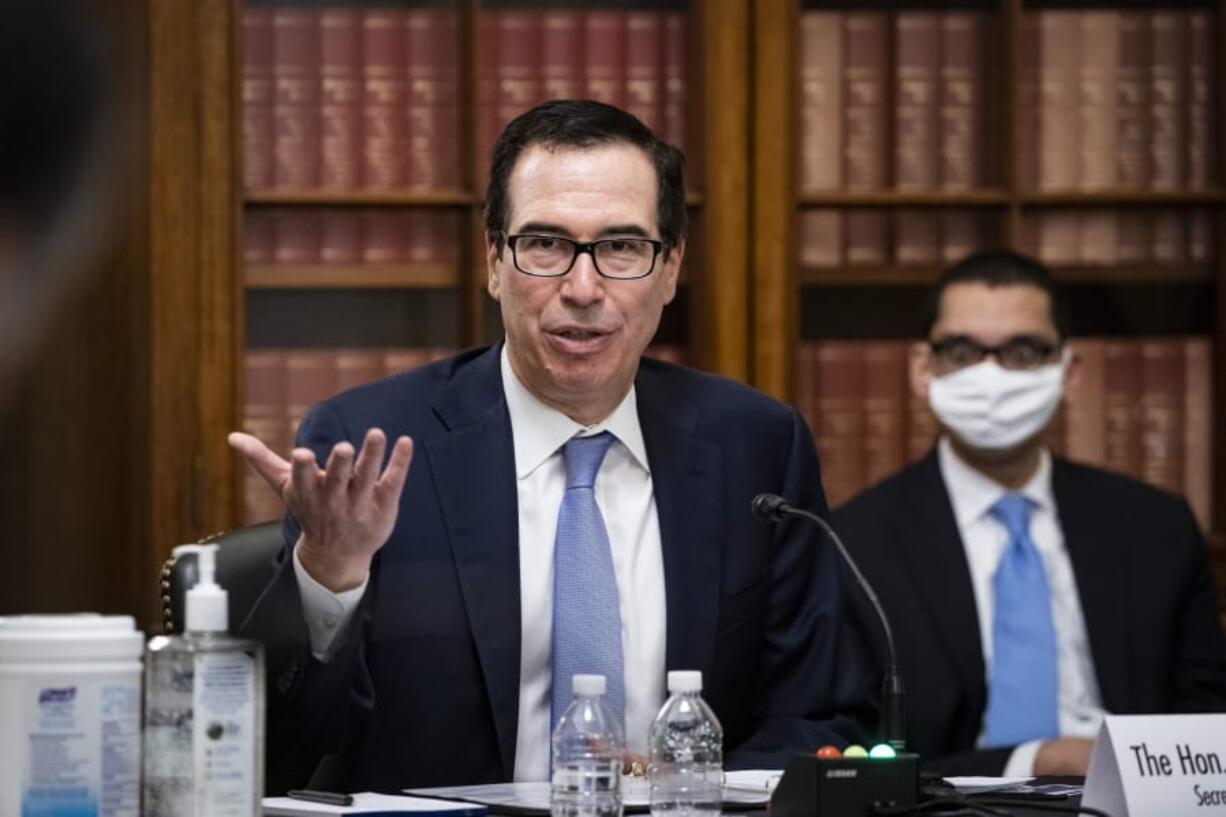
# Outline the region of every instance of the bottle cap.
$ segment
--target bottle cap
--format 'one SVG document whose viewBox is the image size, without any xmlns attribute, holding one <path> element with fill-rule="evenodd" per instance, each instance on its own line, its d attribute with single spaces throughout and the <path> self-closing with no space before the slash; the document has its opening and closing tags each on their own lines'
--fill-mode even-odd
<svg viewBox="0 0 1226 817">
<path fill-rule="evenodd" d="M 228 632 L 228 593 L 215 582 L 215 572 L 217 544 L 190 544 L 175 547 L 173 551 L 176 559 L 190 553 L 197 555 L 199 581 L 186 593 L 185 610 L 185 631 L 190 632 Z"/>
<path fill-rule="evenodd" d="M 572 680 L 572 685 L 573 695 L 578 696 L 592 696 L 605 694 L 606 690 L 606 680 L 604 675 L 596 674 L 574 674 Z"/>
<path fill-rule="evenodd" d="M 693 670 L 674 670 L 667 673 L 667 688 L 670 693 L 685 692 L 700 692 L 703 688 L 701 671 Z"/>
</svg>

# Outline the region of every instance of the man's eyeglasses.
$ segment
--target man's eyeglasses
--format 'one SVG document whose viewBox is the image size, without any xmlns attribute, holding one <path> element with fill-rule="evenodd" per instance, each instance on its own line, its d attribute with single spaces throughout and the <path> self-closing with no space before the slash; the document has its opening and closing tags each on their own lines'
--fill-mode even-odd
<svg viewBox="0 0 1226 817">
<path fill-rule="evenodd" d="M 528 234 L 506 235 L 516 269 L 526 274 L 541 277 L 555 277 L 568 274 L 580 253 L 588 253 L 592 258 L 596 271 L 603 277 L 621 280 L 643 278 L 653 273 L 656 259 L 663 247 L 663 241 L 633 237 L 603 239 L 592 242 L 579 242 L 559 236 Z"/>
<path fill-rule="evenodd" d="M 1036 368 L 1050 362 L 1059 349 L 1059 345 L 1037 337 L 1017 337 L 995 346 L 987 346 L 967 337 L 958 336 L 930 341 L 929 346 L 937 368 L 948 371 L 964 368 L 980 363 L 991 354 L 1003 368 L 1013 370 L 1024 370 Z"/>
</svg>

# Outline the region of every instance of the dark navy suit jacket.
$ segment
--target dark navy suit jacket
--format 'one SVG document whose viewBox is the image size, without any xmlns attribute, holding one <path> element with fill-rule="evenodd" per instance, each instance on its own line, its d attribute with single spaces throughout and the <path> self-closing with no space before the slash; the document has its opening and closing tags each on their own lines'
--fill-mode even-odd
<svg viewBox="0 0 1226 817">
<path fill-rule="evenodd" d="M 507 781 L 513 775 L 518 715 L 521 625 L 516 486 L 511 428 L 502 388 L 498 347 L 472 352 L 344 393 L 313 408 L 299 430 L 299 444 L 310 446 L 322 463 L 340 439 L 359 445 L 368 427 L 414 437 L 416 447 L 395 530 L 373 563 L 370 584 L 339 652 L 326 665 L 312 658 L 288 547 L 242 630 L 267 646 L 269 727 L 268 791 L 275 792 L 309 783 L 352 790 Z M 860 724 L 874 715 L 863 652 L 841 627 L 841 584 L 835 552 L 794 521 L 771 526 L 752 517 L 749 502 L 757 492 L 774 491 L 819 514 L 827 513 L 811 434 L 795 411 L 739 383 L 645 359 L 636 380 L 639 415 L 651 467 L 662 541 L 667 601 L 666 668 L 702 670 L 706 696 L 724 725 L 727 765 L 779 767 L 790 752 L 860 737 Z M 286 541 L 296 539 L 297 529 L 289 520 Z"/>
<path fill-rule="evenodd" d="M 1226 652 L 1203 540 L 1185 500 L 1120 475 L 1054 458 L 1051 485 L 1074 575 L 1103 707 L 1113 714 L 1226 711 Z M 952 775 L 1000 775 L 1014 747 L 975 750 L 988 695 L 977 611 L 963 545 L 935 452 L 835 510 L 835 524 L 865 575 L 872 582 L 891 621 L 907 694 L 907 748 L 920 753 L 929 768 Z M 880 666 L 886 652 L 875 615 L 858 597 L 848 596 Z"/>
</svg>

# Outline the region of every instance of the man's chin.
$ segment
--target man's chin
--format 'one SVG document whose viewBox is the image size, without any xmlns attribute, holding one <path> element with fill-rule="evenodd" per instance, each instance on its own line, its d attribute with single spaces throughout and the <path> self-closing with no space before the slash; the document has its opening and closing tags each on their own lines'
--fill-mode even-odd
<svg viewBox="0 0 1226 817">
<path fill-rule="evenodd" d="M 971 444 L 951 429 L 943 426 L 941 431 L 949 437 L 954 447 L 964 460 L 977 463 L 998 465 L 1021 461 L 1032 454 L 1034 450 L 1044 445 L 1045 429 L 1015 444 L 999 447 L 987 447 Z"/>
</svg>

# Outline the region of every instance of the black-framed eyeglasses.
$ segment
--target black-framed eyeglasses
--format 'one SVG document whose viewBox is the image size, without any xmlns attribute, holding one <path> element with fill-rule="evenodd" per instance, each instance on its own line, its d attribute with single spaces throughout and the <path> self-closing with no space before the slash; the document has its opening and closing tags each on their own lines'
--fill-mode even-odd
<svg viewBox="0 0 1226 817">
<path fill-rule="evenodd" d="M 603 277 L 621 280 L 636 279 L 648 276 L 654 271 L 655 262 L 663 247 L 663 241 L 637 237 L 606 238 L 591 242 L 580 242 L 554 235 L 526 234 L 515 234 L 504 237 L 511 251 L 514 265 L 520 272 L 537 277 L 558 277 L 569 273 L 580 253 L 587 253 L 592 257 L 595 269 Z"/>
<path fill-rule="evenodd" d="M 990 355 L 994 357 L 1002 368 L 1013 370 L 1024 370 L 1033 369 L 1049 363 L 1060 349 L 1060 345 L 1038 337 L 1024 336 L 1013 338 L 999 345 L 989 346 L 964 336 L 956 336 L 929 341 L 929 346 L 937 367 L 946 370 L 960 369 L 980 363 Z"/>
</svg>

